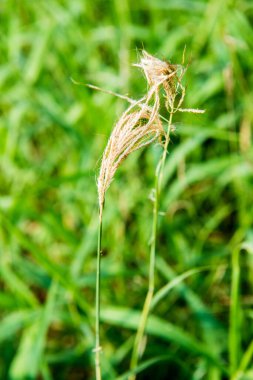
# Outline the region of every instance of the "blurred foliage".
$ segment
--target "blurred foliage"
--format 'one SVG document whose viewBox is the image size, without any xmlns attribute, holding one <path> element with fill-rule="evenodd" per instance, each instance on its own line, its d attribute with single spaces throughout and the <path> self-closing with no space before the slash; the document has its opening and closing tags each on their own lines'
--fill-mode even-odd
<svg viewBox="0 0 253 380">
<path fill-rule="evenodd" d="M 170 146 L 165 171 L 159 230 L 156 289 L 157 295 L 147 329 L 147 348 L 140 364 L 138 379 L 185 379 L 190 380 L 253 379 L 253 297 L 253 150 L 252 146 L 253 92 L 253 4 L 251 0 L 138 0 L 73 0 L 32 1 L 28 0 L 2 0 L 0 4 L 0 222 L 0 378 L 15 380 L 27 379 L 60 380 L 93 379 L 95 257 L 97 228 L 97 197 L 95 180 L 100 158 L 108 136 L 118 116 L 127 105 L 115 97 L 73 84 L 70 78 L 138 98 L 145 92 L 145 81 L 138 69 L 131 67 L 143 46 L 149 52 L 174 63 L 181 63 L 185 46 L 188 69 L 186 76 L 187 95 L 185 106 L 207 109 L 204 115 L 179 114 L 175 123 L 176 130 Z M 150 199 L 155 169 L 161 150 L 158 145 L 132 154 L 119 170 L 107 196 L 104 219 L 102 278 L 102 355 L 104 379 L 126 378 L 134 336 L 147 287 L 149 242 L 152 219 L 152 203 Z"/>
</svg>

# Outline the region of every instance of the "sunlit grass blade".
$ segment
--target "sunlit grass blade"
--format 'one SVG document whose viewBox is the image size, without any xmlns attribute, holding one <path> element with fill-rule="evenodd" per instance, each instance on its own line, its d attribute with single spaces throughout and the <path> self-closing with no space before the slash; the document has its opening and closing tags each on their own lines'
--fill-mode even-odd
<svg viewBox="0 0 253 380">
<path fill-rule="evenodd" d="M 226 370 L 219 357 L 218 357 L 212 353 L 207 346 L 200 342 L 178 327 L 164 320 L 153 315 L 150 315 L 146 328 L 147 333 L 157 337 L 168 342 L 172 342 L 177 344 L 181 347 L 190 352 L 194 352 L 195 355 L 199 355 L 211 362 L 214 365 L 226 372 Z M 112 325 L 135 330 L 138 328 L 141 313 L 127 308 L 107 307 L 101 311 L 101 320 Z"/>
<path fill-rule="evenodd" d="M 33 322 L 24 330 L 18 352 L 13 361 L 10 370 L 10 378 L 17 380 L 27 378 L 34 378 L 39 375 L 41 362 L 46 341 L 46 336 L 49 326 L 52 321 L 53 314 L 56 304 L 58 283 L 53 282 L 48 293 L 48 296 L 46 304 L 38 319 Z"/>
<path fill-rule="evenodd" d="M 240 298 L 240 261 L 239 263 L 240 255 L 240 251 L 239 247 L 232 250 L 231 263 L 231 295 L 230 314 L 229 343 L 228 341 L 229 349 L 230 372 L 232 376 L 236 371 L 238 367 L 241 353 L 241 321 Z"/>
</svg>

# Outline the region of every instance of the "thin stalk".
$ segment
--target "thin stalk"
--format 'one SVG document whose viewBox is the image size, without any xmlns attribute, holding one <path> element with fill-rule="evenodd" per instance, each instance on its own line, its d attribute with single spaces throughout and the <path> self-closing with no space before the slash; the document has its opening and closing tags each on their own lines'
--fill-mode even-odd
<svg viewBox="0 0 253 380">
<path fill-rule="evenodd" d="M 168 126 L 165 140 L 163 153 L 161 159 L 160 159 L 155 172 L 155 185 L 154 194 L 153 213 L 152 236 L 150 252 L 149 273 L 148 291 L 145 300 L 143 308 L 134 343 L 134 345 L 130 363 L 130 369 L 132 370 L 138 365 L 138 361 L 144 350 L 142 344 L 143 346 L 143 339 L 147 323 L 148 315 L 150 310 L 153 297 L 154 293 L 155 283 L 155 265 L 156 251 L 157 231 L 158 223 L 159 201 L 160 194 L 162 183 L 163 173 L 165 161 L 167 153 L 168 146 L 170 139 L 170 135 L 172 123 L 173 111 L 174 110 L 170 110 L 170 116 L 168 122 Z M 128 380 L 136 380 L 136 374 L 131 374 Z"/>
<path fill-rule="evenodd" d="M 157 228 L 158 210 L 158 188 L 159 178 L 158 173 L 156 170 L 155 183 L 154 206 L 153 211 L 153 215 L 152 236 L 150 256 L 149 271 L 149 278 L 148 291 L 145 300 L 143 308 L 135 339 L 131 360 L 130 365 L 130 369 L 134 369 L 138 364 L 138 360 L 143 350 L 142 349 L 143 338 L 150 308 L 151 302 L 153 298 L 154 291 L 155 273 L 155 263 L 156 241 Z M 137 377 L 133 373 L 129 378 L 129 380 L 133 380 Z"/>
<path fill-rule="evenodd" d="M 101 350 L 100 341 L 100 280 L 101 252 L 102 230 L 102 224 L 103 204 L 100 208 L 99 215 L 99 224 L 98 235 L 97 254 L 96 277 L 96 284 L 95 307 L 95 347 L 94 351 L 95 355 L 95 364 L 96 380 L 101 380 L 101 376 L 100 355 Z"/>
<path fill-rule="evenodd" d="M 170 136 L 172 124 L 172 121 L 174 112 L 173 107 L 170 112 L 170 114 L 168 122 L 168 126 L 165 140 L 163 152 L 160 166 L 159 171 L 159 192 L 160 192 L 162 184 L 163 175 L 165 162 L 167 154 L 168 147 L 170 140 Z M 159 163 L 158 166 L 159 168 Z"/>
<path fill-rule="evenodd" d="M 240 347 L 240 341 L 241 337 L 240 330 L 240 306 L 239 297 L 240 275 L 240 264 L 239 262 L 240 250 L 236 247 L 232 253 L 232 270 L 231 291 L 231 295 L 230 314 L 229 337 L 229 352 L 230 370 L 231 378 L 235 373 L 239 365 Z"/>
</svg>

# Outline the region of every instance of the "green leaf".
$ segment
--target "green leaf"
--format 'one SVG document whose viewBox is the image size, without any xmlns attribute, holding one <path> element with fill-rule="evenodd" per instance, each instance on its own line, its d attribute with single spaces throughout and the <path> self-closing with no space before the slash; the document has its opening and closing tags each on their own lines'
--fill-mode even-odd
<svg viewBox="0 0 253 380">
<path fill-rule="evenodd" d="M 226 371 L 219 358 L 212 353 L 202 342 L 200 342 L 185 332 L 180 328 L 154 315 L 150 315 L 147 324 L 146 333 L 155 336 L 165 341 L 175 343 L 189 352 L 194 353 L 205 358 L 214 365 L 215 365 L 224 371 Z M 112 306 L 101 310 L 101 321 L 123 328 L 127 328 L 135 330 L 137 329 L 141 314 L 141 312 L 126 308 L 119 308 Z"/>
<path fill-rule="evenodd" d="M 57 283 L 53 282 L 50 288 L 46 304 L 39 318 L 32 322 L 24 331 L 18 351 L 11 365 L 10 372 L 10 376 L 11 380 L 34 379 L 38 376 L 43 357 L 43 353 L 45 348 L 46 338 L 47 331 L 54 315 L 54 311 L 56 302 L 57 288 Z"/>
</svg>

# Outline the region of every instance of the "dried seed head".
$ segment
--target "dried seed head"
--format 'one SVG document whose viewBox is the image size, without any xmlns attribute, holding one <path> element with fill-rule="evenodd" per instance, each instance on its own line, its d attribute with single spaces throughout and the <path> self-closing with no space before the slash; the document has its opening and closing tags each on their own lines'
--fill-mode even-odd
<svg viewBox="0 0 253 380">
<path fill-rule="evenodd" d="M 149 85 L 151 86 L 163 83 L 163 82 L 167 81 L 171 78 L 176 75 L 177 71 L 177 66 L 161 60 L 151 55 L 144 50 L 142 52 L 142 56 L 139 64 L 134 64 L 134 66 L 141 67 L 144 72 L 147 79 Z"/>
<path fill-rule="evenodd" d="M 165 106 L 171 114 L 177 111 L 184 112 L 202 113 L 202 110 L 186 109 L 181 108 L 185 94 L 185 89 L 181 82 L 185 69 L 179 65 L 173 65 L 167 62 L 154 57 L 143 50 L 140 63 L 135 65 L 143 70 L 149 86 L 148 92 L 143 98 L 138 101 L 130 100 L 130 105 L 120 118 L 113 130 L 103 154 L 100 170 L 97 183 L 100 209 L 100 215 L 102 215 L 102 210 L 106 191 L 112 182 L 114 175 L 118 167 L 129 154 L 157 140 L 161 140 L 161 136 L 165 135 L 159 115 L 160 101 L 159 90 L 163 88 L 165 95 Z M 165 137 L 165 147 L 168 145 L 168 131 Z M 129 102 L 129 98 L 125 97 Z"/>
<path fill-rule="evenodd" d="M 143 49 L 141 59 L 139 64 L 135 64 L 135 66 L 140 67 L 143 71 L 150 87 L 150 91 L 155 88 L 158 89 L 162 87 L 165 92 L 165 104 L 167 109 L 174 112 L 176 108 L 180 107 L 183 101 L 185 94 L 185 90 L 183 86 L 181 81 L 184 74 L 186 70 L 180 65 L 174 65 L 167 62 L 159 59 L 151 55 L 144 50 Z M 180 94 L 177 107 L 175 107 L 175 99 L 178 94 Z"/>
<path fill-rule="evenodd" d="M 115 173 L 118 167 L 129 154 L 147 145 L 160 138 L 164 133 L 163 127 L 158 114 L 158 104 L 156 108 L 147 107 L 147 104 L 140 101 L 131 105 L 123 114 L 115 126 L 113 130 L 103 154 L 99 175 L 97 183 L 100 209 L 102 209 L 104 201 L 105 193 L 112 181 Z"/>
</svg>

